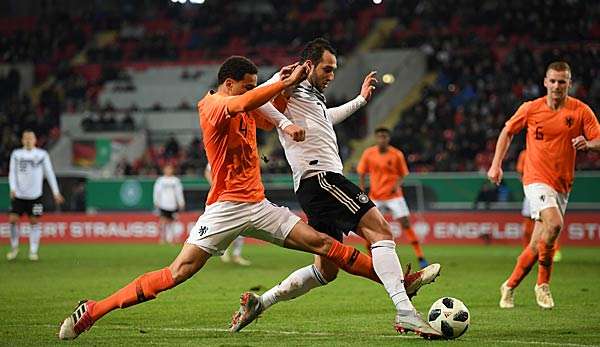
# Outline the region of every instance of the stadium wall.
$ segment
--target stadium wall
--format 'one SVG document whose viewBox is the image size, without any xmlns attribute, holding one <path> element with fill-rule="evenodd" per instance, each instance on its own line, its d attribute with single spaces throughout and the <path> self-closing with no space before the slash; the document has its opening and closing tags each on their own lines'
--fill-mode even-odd
<svg viewBox="0 0 600 347">
<path fill-rule="evenodd" d="M 134 213 L 80 214 L 63 213 L 46 215 L 41 219 L 43 243 L 158 243 L 158 217 L 151 213 Z M 517 245 L 521 243 L 522 227 L 522 218 L 519 213 L 507 212 L 477 211 L 479 212 L 427 212 L 413 215 L 413 229 L 425 244 L 506 244 Z M 560 236 L 561 244 L 567 245 L 600 247 L 600 213 L 570 211 L 566 216 L 564 229 Z M 175 229 L 177 241 L 182 242 L 195 223 L 201 213 L 195 212 L 179 213 Z M 9 243 L 10 227 L 6 214 L 0 217 L 0 243 L 5 244 Z M 401 233 L 399 224 L 392 223 L 392 229 L 400 234 L 400 243 L 407 243 Z M 30 228 L 29 223 L 22 223 L 21 227 L 23 238 L 28 235 Z M 354 236 L 349 241 L 359 242 L 358 237 Z"/>
</svg>

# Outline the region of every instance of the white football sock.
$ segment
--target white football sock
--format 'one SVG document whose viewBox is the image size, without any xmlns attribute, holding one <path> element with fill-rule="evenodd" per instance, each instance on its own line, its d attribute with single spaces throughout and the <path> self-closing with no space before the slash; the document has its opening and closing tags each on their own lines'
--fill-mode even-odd
<svg viewBox="0 0 600 347">
<path fill-rule="evenodd" d="M 276 303 L 280 301 L 285 301 L 293 299 L 302 295 L 314 288 L 325 285 L 328 283 L 314 265 L 310 265 L 295 271 L 279 284 L 270 289 L 261 296 L 260 299 L 264 310 Z"/>
<path fill-rule="evenodd" d="M 41 234 L 41 227 L 39 223 L 38 223 L 31 225 L 30 236 L 29 234 L 30 244 L 30 251 L 29 249 L 30 254 L 37 254 L 39 249 Z"/>
<path fill-rule="evenodd" d="M 17 249 L 19 245 L 19 232 L 17 228 L 16 224 L 11 223 L 10 228 L 10 241 L 12 249 Z"/>
<path fill-rule="evenodd" d="M 167 223 L 165 226 L 165 231 L 164 229 L 165 235 L 165 241 L 170 244 L 173 243 L 173 223 Z"/>
<path fill-rule="evenodd" d="M 382 240 L 372 244 L 371 249 L 373 266 L 376 273 L 380 279 L 393 302 L 397 310 L 412 310 L 414 308 L 407 295 L 404 285 L 404 278 L 400 262 L 396 253 L 394 240 Z"/>
<path fill-rule="evenodd" d="M 243 245 L 244 245 L 244 237 L 240 236 L 239 235 L 232 243 L 230 247 L 232 256 L 237 257 L 241 257 Z"/>
</svg>

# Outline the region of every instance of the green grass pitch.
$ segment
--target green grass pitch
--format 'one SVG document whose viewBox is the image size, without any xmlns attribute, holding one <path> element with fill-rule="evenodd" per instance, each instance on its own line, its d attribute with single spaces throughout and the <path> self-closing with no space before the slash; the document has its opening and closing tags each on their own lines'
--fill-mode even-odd
<svg viewBox="0 0 600 347">
<path fill-rule="evenodd" d="M 225 264 L 214 258 L 194 277 L 178 287 L 160 294 L 156 300 L 123 310 L 113 311 L 75 341 L 69 342 L 59 341 L 56 336 L 59 323 L 71 312 L 79 298 L 99 299 L 113 292 L 142 273 L 164 267 L 176 256 L 180 247 L 152 245 L 42 245 L 40 252 L 41 260 L 35 264 L 26 259 L 26 245 L 22 245 L 21 255 L 15 262 L 0 261 L 0 346 L 80 345 L 133 346 L 141 345 L 250 346 L 376 346 L 399 345 L 500 346 L 579 346 L 600 345 L 600 261 L 598 249 L 563 247 L 563 261 L 555 265 L 552 288 L 557 308 L 545 311 L 538 308 L 534 298 L 535 269 L 517 290 L 516 309 L 502 310 L 498 308 L 499 286 L 511 270 L 519 251 L 518 247 L 492 246 L 424 246 L 429 259 L 442 264 L 442 275 L 434 284 L 424 288 L 414 300 L 416 308 L 425 313 L 433 301 L 441 296 L 454 296 L 464 301 L 471 313 L 471 325 L 465 336 L 453 341 L 426 341 L 411 335 L 399 335 L 393 329 L 394 309 L 383 288 L 367 280 L 341 273 L 336 281 L 295 300 L 278 304 L 265 312 L 261 318 L 236 335 L 226 331 L 232 312 L 237 309 L 240 293 L 258 285 L 262 292 L 281 280 L 296 268 L 312 263 L 311 255 L 272 246 L 247 245 L 244 250 L 245 256 L 253 261 L 253 266 L 246 268 Z M 415 261 L 412 251 L 407 245 L 398 248 L 402 262 Z"/>
</svg>

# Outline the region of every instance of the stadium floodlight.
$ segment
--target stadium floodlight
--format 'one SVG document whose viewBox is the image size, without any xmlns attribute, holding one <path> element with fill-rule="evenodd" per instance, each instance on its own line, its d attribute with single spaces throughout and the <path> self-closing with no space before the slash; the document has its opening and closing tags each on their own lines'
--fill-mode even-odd
<svg viewBox="0 0 600 347">
<path fill-rule="evenodd" d="M 387 73 L 382 76 L 382 81 L 386 84 L 391 84 L 395 82 L 395 78 L 393 74 L 392 74 Z"/>
<path fill-rule="evenodd" d="M 381 4 L 382 2 L 382 0 L 373 0 L 373 3 L 376 4 Z"/>
<path fill-rule="evenodd" d="M 190 0 L 190 3 L 197 4 L 202 4 L 206 1 L 204 0 Z"/>
</svg>

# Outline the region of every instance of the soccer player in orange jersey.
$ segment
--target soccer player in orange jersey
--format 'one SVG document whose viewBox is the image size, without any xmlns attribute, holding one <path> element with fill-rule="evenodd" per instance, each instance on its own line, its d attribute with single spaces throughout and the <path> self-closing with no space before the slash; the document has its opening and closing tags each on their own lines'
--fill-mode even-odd
<svg viewBox="0 0 600 347">
<path fill-rule="evenodd" d="M 369 174 L 370 183 L 369 196 L 377 207 L 382 211 L 387 210 L 391 213 L 393 218 L 400 221 L 402 228 L 411 244 L 418 259 L 421 268 L 425 268 L 428 264 L 421 247 L 417 236 L 412 228 L 408 218 L 410 213 L 402 191 L 402 184 L 403 180 L 409 173 L 404 154 L 398 149 L 390 145 L 390 129 L 383 127 L 375 129 L 375 138 L 377 145 L 367 148 L 363 153 L 357 167 L 357 171 L 360 179 L 359 185 L 362 190 L 365 190 L 365 178 Z"/>
<path fill-rule="evenodd" d="M 527 153 L 525 158 L 523 180 L 524 191 L 531 208 L 531 218 L 535 220 L 534 230 L 528 247 L 523 250 L 510 277 L 501 286 L 501 298 L 499 304 L 501 308 L 513 308 L 515 289 L 537 261 L 538 265 L 538 278 L 534 289 L 537 303 L 542 308 L 553 308 L 554 304 L 549 285 L 553 262 L 554 244 L 563 226 L 563 219 L 573 182 L 576 154 L 577 150 L 600 150 L 600 125 L 592 110 L 585 103 L 567 95 L 571 82 L 571 70 L 566 62 L 554 62 L 548 66 L 544 80 L 548 95 L 522 104 L 513 116 L 506 123 L 499 136 L 493 161 L 487 174 L 492 183 L 499 184 L 503 176 L 502 163 L 513 136 L 523 129 L 527 128 L 526 141 Z"/>
<path fill-rule="evenodd" d="M 530 203 L 526 196 L 523 199 L 523 203 L 521 213 L 523 217 L 522 227 L 523 231 L 522 239 L 523 247 L 527 247 L 531 239 L 533 233 L 535 222 L 531 217 Z M 526 151 L 524 148 L 520 153 L 517 160 L 516 171 L 520 174 L 520 178 L 522 179 L 524 168 L 526 155 Z M 558 263 L 561 259 L 560 245 L 558 238 L 555 242 L 555 247 L 553 261 Z"/>
<path fill-rule="evenodd" d="M 282 71 L 280 80 L 270 85 L 257 88 L 257 67 L 245 57 L 235 56 L 227 59 L 218 70 L 218 91 L 210 91 L 198 104 L 199 115 L 205 149 L 212 171 L 212 185 L 207 198 L 206 209 L 193 228 L 180 253 L 168 267 L 142 275 L 110 296 L 99 301 L 82 301 L 62 323 L 59 333 L 59 339 L 73 339 L 89 329 L 99 319 L 114 309 L 132 306 L 155 298 L 158 293 L 172 288 L 188 279 L 201 269 L 212 255 L 220 255 L 239 234 L 250 236 L 288 248 L 306 251 L 326 257 L 345 270 L 374 280 L 378 280 L 369 257 L 315 230 L 286 208 L 272 204 L 266 198 L 261 180 L 256 138 L 256 127 L 272 129 L 273 125 L 264 118 L 264 114 L 255 111 L 285 89 L 298 83 L 307 77 L 308 65 L 295 66 L 291 72 Z M 290 123 L 283 131 L 297 140 L 303 140 L 303 129 Z M 425 322 L 419 331 L 426 336 L 441 336 Z"/>
</svg>

